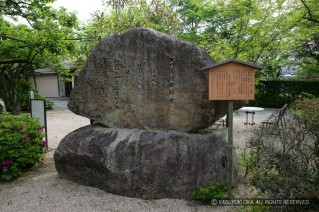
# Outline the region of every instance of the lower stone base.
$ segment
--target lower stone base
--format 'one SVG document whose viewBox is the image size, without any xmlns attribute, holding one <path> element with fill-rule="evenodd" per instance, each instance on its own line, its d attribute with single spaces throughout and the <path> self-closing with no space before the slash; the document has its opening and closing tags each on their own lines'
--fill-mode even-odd
<svg viewBox="0 0 319 212">
<path fill-rule="evenodd" d="M 147 199 L 168 198 L 179 198 L 192 199 L 192 191 L 199 186 L 207 185 L 210 182 L 218 182 L 227 180 L 227 158 L 226 137 L 225 133 L 218 132 L 203 134 L 198 134 L 182 133 L 174 131 L 165 132 L 159 131 L 151 131 L 132 129 L 127 129 L 107 128 L 97 125 L 91 125 L 79 129 L 67 135 L 61 142 L 55 152 L 54 157 L 56 168 L 60 177 L 85 185 L 96 187 L 111 193 L 127 196 Z"/>
</svg>

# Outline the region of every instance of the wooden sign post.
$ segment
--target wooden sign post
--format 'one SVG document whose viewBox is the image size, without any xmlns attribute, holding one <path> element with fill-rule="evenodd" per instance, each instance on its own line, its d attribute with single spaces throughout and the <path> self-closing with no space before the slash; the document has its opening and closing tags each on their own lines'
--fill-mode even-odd
<svg viewBox="0 0 319 212">
<path fill-rule="evenodd" d="M 226 61 L 218 63 L 208 67 L 203 68 L 209 71 L 208 75 L 209 79 L 209 100 L 228 100 L 228 153 L 227 151 L 228 159 L 228 189 L 227 198 L 232 199 L 233 170 L 233 100 L 253 100 L 255 91 L 255 76 L 254 69 L 261 69 L 261 67 L 248 63 L 233 59 L 231 59 Z"/>
</svg>

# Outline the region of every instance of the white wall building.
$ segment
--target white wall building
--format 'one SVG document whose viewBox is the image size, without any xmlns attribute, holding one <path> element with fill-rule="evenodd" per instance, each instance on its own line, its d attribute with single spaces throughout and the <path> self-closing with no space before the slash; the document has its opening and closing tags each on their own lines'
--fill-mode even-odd
<svg viewBox="0 0 319 212">
<path fill-rule="evenodd" d="M 60 81 L 59 78 L 60 78 L 58 73 L 51 69 L 36 69 L 35 72 L 34 76 L 32 75 L 29 76 L 28 79 L 31 83 L 33 88 L 38 91 L 39 95 L 40 95 L 44 97 L 68 97 L 74 85 L 74 82 L 68 82 Z"/>
</svg>

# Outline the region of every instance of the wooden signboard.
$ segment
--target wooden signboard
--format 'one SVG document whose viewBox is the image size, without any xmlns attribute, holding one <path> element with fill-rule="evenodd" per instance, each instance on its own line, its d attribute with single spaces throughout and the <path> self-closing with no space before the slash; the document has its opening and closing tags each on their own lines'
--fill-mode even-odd
<svg viewBox="0 0 319 212">
<path fill-rule="evenodd" d="M 208 68 L 209 70 L 209 100 L 253 100 L 255 91 L 255 75 L 254 70 L 261 67 L 250 64 L 236 60 L 229 60 L 224 62 L 218 63 Z"/>
<path fill-rule="evenodd" d="M 255 83 L 255 76 L 254 69 L 261 69 L 261 67 L 248 63 L 233 59 L 232 59 L 203 68 L 203 70 L 209 70 L 208 76 L 209 78 L 209 100 L 228 100 L 228 116 L 227 114 L 228 122 L 228 146 L 227 157 L 229 158 L 228 163 L 228 175 L 227 198 L 232 199 L 233 171 L 233 115 L 233 100 L 253 100 L 255 91 L 254 87 Z"/>
</svg>

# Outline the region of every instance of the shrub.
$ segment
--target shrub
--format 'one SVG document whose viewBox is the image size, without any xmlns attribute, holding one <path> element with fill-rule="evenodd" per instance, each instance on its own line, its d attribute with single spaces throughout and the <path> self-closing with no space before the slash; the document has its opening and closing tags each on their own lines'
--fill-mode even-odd
<svg viewBox="0 0 319 212">
<path fill-rule="evenodd" d="M 211 201 L 213 199 L 221 199 L 226 197 L 227 191 L 227 184 L 223 182 L 214 184 L 211 182 L 209 182 L 208 186 L 201 186 L 196 190 L 192 193 L 194 198 L 207 202 L 207 201 Z"/>
<path fill-rule="evenodd" d="M 317 140 L 317 148 L 319 145 L 319 98 L 314 98 L 310 99 L 307 99 L 299 100 L 294 103 L 292 107 L 293 109 L 294 116 L 307 126 L 307 128 L 316 136 Z"/>
<path fill-rule="evenodd" d="M 275 127 L 272 134 L 267 134 L 260 129 L 256 130 L 250 139 L 250 146 L 249 151 L 247 151 L 243 160 L 247 161 L 251 180 L 253 184 L 261 190 L 268 198 L 275 199 L 310 199 L 313 201 L 317 201 L 319 197 L 319 187 L 318 168 L 317 163 L 319 158 L 315 151 L 316 139 L 315 135 L 310 131 L 307 124 L 297 117 L 293 115 L 286 115 L 286 127 Z"/>
<path fill-rule="evenodd" d="M 43 130 L 39 125 L 36 119 L 31 118 L 29 114 L 25 114 L 20 116 L 15 116 L 4 113 L 0 115 L 0 176 L 3 181 L 8 181 L 16 178 L 20 176 L 22 172 L 35 165 L 41 162 L 47 149 L 47 142 L 42 140 L 45 134 L 44 134 Z"/>
<path fill-rule="evenodd" d="M 246 177 L 249 172 L 256 166 L 256 159 L 254 157 L 254 151 L 250 149 L 246 148 L 241 152 L 241 160 L 242 164 L 246 167 L 244 177 Z"/>
<path fill-rule="evenodd" d="M 54 103 L 53 101 L 46 99 L 45 101 L 45 105 L 46 109 L 53 109 Z M 45 99 L 43 97 L 39 99 Z"/>
</svg>

